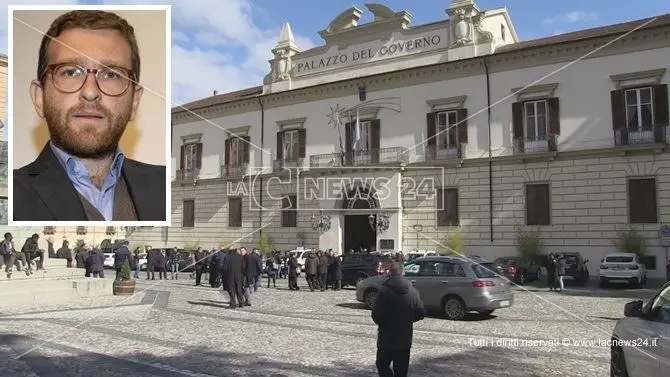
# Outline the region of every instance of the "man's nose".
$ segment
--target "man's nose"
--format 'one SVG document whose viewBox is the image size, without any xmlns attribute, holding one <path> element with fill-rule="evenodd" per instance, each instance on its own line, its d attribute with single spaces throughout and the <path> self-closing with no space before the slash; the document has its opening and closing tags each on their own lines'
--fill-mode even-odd
<svg viewBox="0 0 670 377">
<path fill-rule="evenodd" d="M 101 96 L 101 92 L 98 86 L 96 77 L 94 73 L 89 72 L 86 77 L 85 81 L 82 88 L 80 92 L 81 94 L 81 98 L 87 101 L 93 101 L 98 100 Z"/>
</svg>

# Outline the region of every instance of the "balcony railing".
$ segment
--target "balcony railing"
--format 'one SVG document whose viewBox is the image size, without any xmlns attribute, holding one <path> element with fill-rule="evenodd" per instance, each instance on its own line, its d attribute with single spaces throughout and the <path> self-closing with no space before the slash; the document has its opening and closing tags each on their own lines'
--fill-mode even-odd
<svg viewBox="0 0 670 377">
<path fill-rule="evenodd" d="M 178 181 L 193 181 L 199 178 L 200 173 L 200 169 L 189 169 L 185 170 L 177 170 L 176 179 Z"/>
<path fill-rule="evenodd" d="M 515 138 L 513 144 L 514 154 L 542 153 L 545 152 L 556 152 L 558 149 L 558 135 L 544 135 L 546 136 L 541 136 L 529 138 Z"/>
<path fill-rule="evenodd" d="M 427 146 L 425 152 L 425 161 L 439 161 L 455 159 L 461 159 L 464 157 L 464 153 L 465 145 L 460 143 L 444 146 L 434 146 L 436 145 Z"/>
<path fill-rule="evenodd" d="M 639 145 L 662 144 L 667 142 L 666 136 L 667 130 L 667 125 L 655 125 L 655 126 L 636 128 L 627 128 L 615 130 L 615 146 L 630 146 Z"/>
<path fill-rule="evenodd" d="M 286 169 L 293 169 L 302 168 L 304 165 L 304 158 L 299 158 L 295 159 L 277 159 L 273 160 L 273 172 L 280 171 Z"/>
<path fill-rule="evenodd" d="M 234 165 L 221 165 L 221 178 L 228 178 L 232 179 L 237 178 L 241 178 L 248 174 L 248 169 L 249 163 L 242 163 Z"/>
<path fill-rule="evenodd" d="M 406 148 L 402 147 L 390 147 L 373 150 L 349 151 L 342 153 L 331 153 L 314 155 L 310 156 L 310 167 L 320 167 L 363 166 L 368 166 L 380 164 L 409 163 L 409 155 Z"/>
</svg>

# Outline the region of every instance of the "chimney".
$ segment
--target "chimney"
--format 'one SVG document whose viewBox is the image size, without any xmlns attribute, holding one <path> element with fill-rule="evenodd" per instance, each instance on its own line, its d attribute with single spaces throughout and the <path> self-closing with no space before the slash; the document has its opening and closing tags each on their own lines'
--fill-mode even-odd
<svg viewBox="0 0 670 377">
<path fill-rule="evenodd" d="M 218 93 L 218 91 L 216 90 L 213 91 L 213 96 L 216 96 Z"/>
</svg>

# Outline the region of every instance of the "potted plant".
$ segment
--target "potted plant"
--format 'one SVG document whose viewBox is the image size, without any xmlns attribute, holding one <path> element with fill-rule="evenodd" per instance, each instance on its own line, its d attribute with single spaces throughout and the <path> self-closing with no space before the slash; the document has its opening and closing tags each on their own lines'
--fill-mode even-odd
<svg viewBox="0 0 670 377">
<path fill-rule="evenodd" d="M 455 228 L 448 231 L 446 235 L 441 239 L 441 245 L 445 250 L 445 254 L 452 254 L 461 255 L 464 249 L 465 244 L 462 233 L 459 228 Z"/>
<path fill-rule="evenodd" d="M 135 287 L 135 280 L 131 278 L 131 271 L 129 262 L 126 258 L 122 266 L 121 273 L 121 280 L 115 280 L 113 284 L 113 295 L 131 296 L 134 295 Z"/>
</svg>

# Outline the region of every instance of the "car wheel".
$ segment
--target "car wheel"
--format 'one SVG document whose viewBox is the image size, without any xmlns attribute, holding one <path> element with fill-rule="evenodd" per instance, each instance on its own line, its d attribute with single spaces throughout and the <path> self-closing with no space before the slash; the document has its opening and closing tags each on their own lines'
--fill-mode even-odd
<svg viewBox="0 0 670 377">
<path fill-rule="evenodd" d="M 543 277 L 541 269 L 538 269 L 536 275 L 536 280 L 539 282 L 543 280 Z"/>
<path fill-rule="evenodd" d="M 457 297 L 447 297 L 444 301 L 443 307 L 446 318 L 452 320 L 461 320 L 465 317 L 466 313 L 466 309 L 465 305 L 461 299 Z"/>
<path fill-rule="evenodd" d="M 610 377 L 628 377 L 627 369 L 626 365 L 625 356 L 622 348 L 614 345 L 611 349 L 610 375 Z"/>
<path fill-rule="evenodd" d="M 376 301 L 378 295 L 378 291 L 373 289 L 365 293 L 364 297 L 364 301 L 366 305 L 369 309 L 373 309 L 375 301 Z"/>
</svg>

